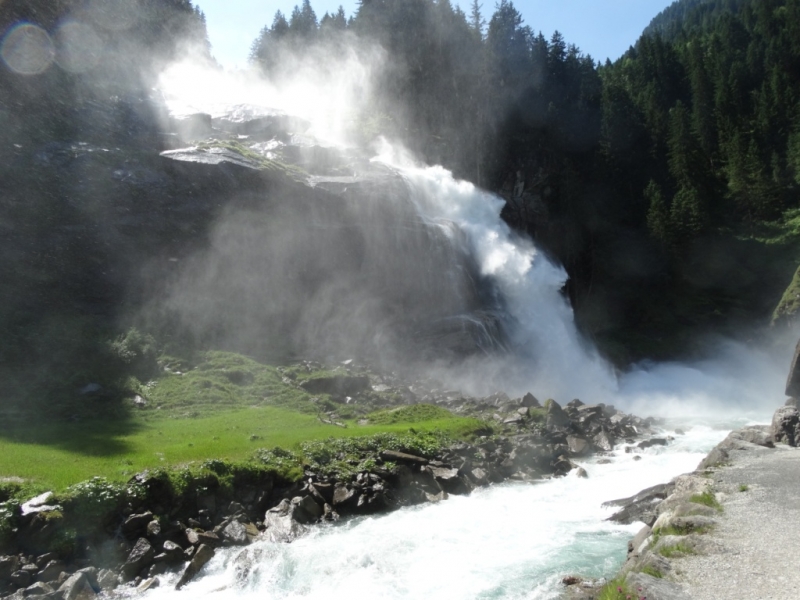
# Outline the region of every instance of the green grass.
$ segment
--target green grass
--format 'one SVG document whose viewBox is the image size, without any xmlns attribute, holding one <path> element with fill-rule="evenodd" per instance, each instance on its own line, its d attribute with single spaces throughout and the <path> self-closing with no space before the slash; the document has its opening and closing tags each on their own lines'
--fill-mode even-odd
<svg viewBox="0 0 800 600">
<path fill-rule="evenodd" d="M 428 404 L 418 404 L 374 412 L 365 416 L 371 425 L 386 425 L 400 423 L 418 423 L 426 421 L 452 418 L 453 416 L 451 412 L 444 408 Z"/>
<path fill-rule="evenodd" d="M 749 490 L 749 486 L 746 484 L 740 484 L 738 489 L 739 489 L 740 492 L 746 492 Z"/>
<path fill-rule="evenodd" d="M 659 579 L 663 578 L 663 573 L 654 567 L 650 565 L 646 565 L 646 566 L 642 568 L 640 572 L 651 576 Z"/>
<path fill-rule="evenodd" d="M 707 506 L 715 509 L 721 512 L 723 510 L 721 504 L 717 500 L 715 494 L 708 489 L 700 494 L 695 494 L 690 497 L 690 502 L 691 502 Z"/>
<path fill-rule="evenodd" d="M 687 545 L 682 543 L 663 547 L 658 549 L 657 553 L 666 558 L 680 557 L 697 554 L 694 550 Z"/>
<path fill-rule="evenodd" d="M 24 479 L 29 487 L 58 490 L 96 476 L 105 477 L 112 481 L 121 481 L 146 468 L 169 466 L 210 459 L 242 460 L 250 458 L 256 449 L 266 447 L 296 448 L 303 442 L 338 437 L 366 436 L 382 432 L 407 432 L 408 423 L 359 426 L 351 422 L 346 429 L 321 423 L 316 416 L 273 406 L 258 406 L 195 418 L 137 419 L 133 424 L 121 425 L 105 422 L 89 422 L 21 427 L 0 439 L 0 478 L 17 477 Z M 479 420 L 451 417 L 414 422 L 414 429 L 421 432 L 439 430 L 460 438 L 486 426 Z"/>
<path fill-rule="evenodd" d="M 629 598 L 639 598 L 624 581 L 624 577 L 619 577 L 609 581 L 603 586 L 598 593 L 597 600 L 625 600 Z"/>
</svg>

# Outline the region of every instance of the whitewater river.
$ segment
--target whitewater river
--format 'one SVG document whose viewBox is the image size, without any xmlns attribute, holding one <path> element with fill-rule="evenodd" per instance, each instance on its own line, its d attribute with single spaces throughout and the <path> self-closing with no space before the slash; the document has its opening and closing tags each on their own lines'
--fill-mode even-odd
<svg viewBox="0 0 800 600">
<path fill-rule="evenodd" d="M 309 535 L 291 544 L 257 543 L 245 549 L 220 551 L 199 577 L 180 592 L 173 591 L 174 577 L 165 576 L 161 586 L 143 595 L 148 599 L 174 598 L 303 599 L 443 598 L 454 599 L 537 599 L 556 598 L 562 576 L 573 573 L 591 577 L 612 576 L 625 558 L 627 541 L 641 525 L 623 526 L 604 521 L 614 510 L 600 507 L 604 501 L 621 498 L 694 469 L 705 455 L 738 422 L 714 426 L 693 426 L 668 446 L 628 455 L 618 448 L 611 464 L 599 465 L 592 460 L 582 463 L 590 476 L 585 479 L 572 476 L 539 483 L 509 483 L 475 491 L 471 496 L 452 497 L 441 503 L 410 508 L 375 517 L 357 518 L 332 526 L 319 526 Z"/>
</svg>

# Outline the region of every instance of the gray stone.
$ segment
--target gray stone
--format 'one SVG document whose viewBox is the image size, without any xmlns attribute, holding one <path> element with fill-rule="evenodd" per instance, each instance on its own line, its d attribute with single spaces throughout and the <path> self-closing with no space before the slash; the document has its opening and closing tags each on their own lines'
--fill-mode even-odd
<svg viewBox="0 0 800 600">
<path fill-rule="evenodd" d="M 337 485 L 334 490 L 332 501 L 332 505 L 335 507 L 352 504 L 357 494 L 355 490 L 344 485 Z"/>
<path fill-rule="evenodd" d="M 479 486 L 484 486 L 488 485 L 489 481 L 486 473 L 483 469 L 479 468 L 474 468 L 468 473 L 474 483 Z"/>
<path fill-rule="evenodd" d="M 582 456 L 588 453 L 590 449 L 590 446 L 587 440 L 581 437 L 575 436 L 567 436 L 566 441 L 571 455 L 576 456 Z"/>
<path fill-rule="evenodd" d="M 643 573 L 637 573 L 631 572 L 626 575 L 625 582 L 632 588 L 637 591 L 639 597 L 645 597 L 649 600 L 693 600 L 679 584 L 663 579 L 659 579 Z M 637 590 L 641 587 L 641 591 Z"/>
<path fill-rule="evenodd" d="M 771 428 L 772 438 L 775 443 L 783 443 L 793 447 L 797 446 L 800 435 L 800 411 L 792 406 L 782 406 L 774 414 L 772 421 Z"/>
<path fill-rule="evenodd" d="M 185 531 L 186 538 L 188 543 L 193 546 L 198 545 L 199 541 L 198 532 L 192 529 L 188 528 Z"/>
<path fill-rule="evenodd" d="M 284 499 L 279 505 L 268 510 L 265 515 L 264 524 L 266 528 L 266 534 L 269 539 L 274 542 L 290 542 L 307 532 L 307 528 L 292 518 L 293 514 L 292 506 L 288 500 Z"/>
<path fill-rule="evenodd" d="M 21 508 L 21 512 L 23 516 L 45 512 L 49 512 L 62 509 L 59 505 L 47 503 L 53 498 L 53 492 L 49 491 L 41 494 L 33 498 L 22 504 Z"/>
<path fill-rule="evenodd" d="M 41 596 L 54 592 L 54 589 L 48 584 L 44 582 L 39 581 L 31 585 L 24 589 L 23 594 L 24 597 Z"/>
<path fill-rule="evenodd" d="M 524 395 L 522 399 L 522 406 L 528 408 L 540 408 L 541 406 L 538 400 L 529 392 Z"/>
<path fill-rule="evenodd" d="M 151 576 L 140 583 L 136 588 L 137 592 L 142 593 L 159 586 L 159 580 L 157 577 Z"/>
<path fill-rule="evenodd" d="M 130 515 L 124 522 L 121 527 L 122 534 L 131 539 L 137 539 L 145 533 L 148 523 L 153 520 L 153 512 L 145 512 L 145 513 Z"/>
<path fill-rule="evenodd" d="M 785 392 L 787 396 L 794 398 L 800 397 L 800 341 L 798 341 L 789 370 L 786 385 Z"/>
<path fill-rule="evenodd" d="M 612 450 L 614 446 L 615 442 L 614 438 L 606 431 L 604 430 L 594 436 L 592 440 L 595 447 L 602 451 L 608 452 Z"/>
<path fill-rule="evenodd" d="M 291 513 L 292 519 L 302 524 L 309 524 L 318 521 L 323 515 L 323 508 L 314 500 L 313 496 L 309 495 L 304 497 L 296 497 L 291 500 Z"/>
<path fill-rule="evenodd" d="M 233 545 L 245 545 L 249 543 L 246 526 L 238 521 L 234 520 L 224 527 L 222 531 L 223 540 Z"/>
<path fill-rule="evenodd" d="M 546 428 L 550 431 L 563 429 L 569 426 L 570 422 L 569 418 L 560 405 L 554 400 L 550 399 L 545 403 L 546 413 Z"/>
<path fill-rule="evenodd" d="M 150 566 L 153 562 L 156 553 L 150 542 L 144 538 L 139 538 L 130 553 L 125 563 L 122 567 L 122 576 L 127 581 L 133 580 L 142 570 Z"/>
<path fill-rule="evenodd" d="M 311 379 L 300 384 L 300 387 L 311 394 L 328 394 L 336 396 L 354 396 L 361 392 L 370 389 L 370 382 L 368 377 L 364 376 L 334 376 Z"/>
<path fill-rule="evenodd" d="M 109 569 L 103 569 L 99 571 L 97 578 L 98 586 L 101 590 L 111 590 L 115 588 L 121 583 L 118 575 Z"/>
<path fill-rule="evenodd" d="M 32 579 L 32 575 L 30 571 L 20 569 L 14 572 L 9 576 L 9 580 L 15 585 L 22 588 L 26 587 L 31 584 Z"/>
<path fill-rule="evenodd" d="M 64 600 L 85 600 L 94 598 L 96 595 L 85 573 L 76 572 L 67 579 L 58 589 Z"/>
<path fill-rule="evenodd" d="M 61 572 L 65 570 L 65 565 L 64 561 L 58 560 L 50 560 L 47 564 L 38 574 L 36 577 L 37 581 L 42 582 L 47 582 L 47 583 L 55 581 L 59 576 Z"/>
<path fill-rule="evenodd" d="M 0 556 L 0 580 L 4 580 L 9 578 L 13 572 L 17 571 L 19 567 L 19 560 L 17 556 L 6 556 Z"/>
<path fill-rule="evenodd" d="M 663 438 L 652 438 L 650 439 L 641 441 L 637 445 L 638 448 L 643 449 L 649 448 L 655 446 L 663 446 L 667 445 L 667 440 Z"/>
<path fill-rule="evenodd" d="M 175 586 L 175 590 L 179 590 L 187 583 L 196 576 L 199 571 L 212 559 L 215 554 L 215 550 L 208 546 L 201 544 L 197 549 L 194 556 L 185 569 Z"/>
</svg>

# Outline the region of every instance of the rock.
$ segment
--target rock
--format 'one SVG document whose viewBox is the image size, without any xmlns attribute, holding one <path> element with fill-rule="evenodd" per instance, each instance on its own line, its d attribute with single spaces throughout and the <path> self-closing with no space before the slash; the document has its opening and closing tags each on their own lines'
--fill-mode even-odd
<svg viewBox="0 0 800 600">
<path fill-rule="evenodd" d="M 370 382 L 368 377 L 362 376 L 333 376 L 310 379 L 300 384 L 300 387 L 309 393 L 314 394 L 328 394 L 341 397 L 350 396 L 354 396 L 361 392 L 370 389 Z"/>
<path fill-rule="evenodd" d="M 184 555 L 184 550 L 176 543 L 168 540 L 163 543 L 162 547 L 163 553 L 165 556 L 165 562 L 172 564 L 182 562 Z"/>
<path fill-rule="evenodd" d="M 538 400 L 529 392 L 523 396 L 522 401 L 522 407 L 531 408 L 540 408 L 541 406 Z"/>
<path fill-rule="evenodd" d="M 119 576 L 109 569 L 103 569 L 99 571 L 97 578 L 98 587 L 102 590 L 111 590 L 118 586 L 120 582 Z"/>
<path fill-rule="evenodd" d="M 382 460 L 386 461 L 406 463 L 422 465 L 428 465 L 428 460 L 422 457 L 392 450 L 383 450 L 380 455 Z"/>
<path fill-rule="evenodd" d="M 793 447 L 797 446 L 800 439 L 800 410 L 791 406 L 782 406 L 774 413 L 771 426 L 771 432 L 774 443 L 784 443 Z"/>
<path fill-rule="evenodd" d="M 46 583 L 40 581 L 31 585 L 24 589 L 23 593 L 23 597 L 40 596 L 46 595 L 51 593 L 55 591 L 51 586 Z"/>
<path fill-rule="evenodd" d="M 53 492 L 49 491 L 41 494 L 23 503 L 21 507 L 21 512 L 23 516 L 45 512 L 49 512 L 62 509 L 57 505 L 48 503 L 53 497 Z"/>
<path fill-rule="evenodd" d="M 559 404 L 554 400 L 550 399 L 545 403 L 546 415 L 546 429 L 549 431 L 560 430 L 569 427 L 570 423 L 570 419 Z"/>
<path fill-rule="evenodd" d="M 290 542 L 302 535 L 307 531 L 306 527 L 296 521 L 292 518 L 293 508 L 289 501 L 284 498 L 279 505 L 268 510 L 265 515 L 264 524 L 266 528 L 266 534 L 269 539 L 274 542 Z"/>
<path fill-rule="evenodd" d="M 625 524 L 631 524 L 637 522 L 642 522 L 651 527 L 658 517 L 657 507 L 659 502 L 667 498 L 675 489 L 675 483 L 661 484 L 645 489 L 631 497 L 605 502 L 602 506 L 622 506 L 622 509 L 607 519 L 608 520 Z"/>
<path fill-rule="evenodd" d="M 206 531 L 197 533 L 197 537 L 200 544 L 204 544 L 213 548 L 219 548 L 222 544 L 222 539 L 215 533 L 211 531 Z"/>
<path fill-rule="evenodd" d="M 246 526 L 238 521 L 233 520 L 222 529 L 222 536 L 224 541 L 232 545 L 247 545 L 250 541 L 247 534 L 247 530 Z"/>
<path fill-rule="evenodd" d="M 576 476 L 580 478 L 588 478 L 588 474 L 586 470 L 582 467 L 579 467 L 576 471 Z"/>
<path fill-rule="evenodd" d="M 800 397 L 800 341 L 798 341 L 789 370 L 785 391 L 786 395 L 793 398 L 797 398 Z"/>
<path fill-rule="evenodd" d="M 154 519 L 147 524 L 146 531 L 146 536 L 151 539 L 160 537 L 162 532 L 161 525 L 159 521 Z"/>
<path fill-rule="evenodd" d="M 185 531 L 187 541 L 190 545 L 195 546 L 199 544 L 198 532 L 188 527 Z"/>
<path fill-rule="evenodd" d="M 353 504 L 357 495 L 355 490 L 343 484 L 339 484 L 335 488 L 333 493 L 332 504 L 335 507 L 340 507 Z"/>
<path fill-rule="evenodd" d="M 309 524 L 318 521 L 323 515 L 323 509 L 314 499 L 312 495 L 302 497 L 296 497 L 291 500 L 292 510 L 292 518 L 299 523 L 304 524 Z"/>
<path fill-rule="evenodd" d="M 588 453 L 590 449 L 588 441 L 582 437 L 574 436 L 567 436 L 566 440 L 571 456 L 582 456 Z"/>
<path fill-rule="evenodd" d="M 159 578 L 152 576 L 140 583 L 136 588 L 136 592 L 142 593 L 159 586 Z"/>
<path fill-rule="evenodd" d="M 130 553 L 125 563 L 122 567 L 122 575 L 125 581 L 131 581 L 144 569 L 151 565 L 156 554 L 154 548 L 148 540 L 144 538 L 139 538 Z"/>
<path fill-rule="evenodd" d="M 61 572 L 65 570 L 65 563 L 60 560 L 50 560 L 47 564 L 39 573 L 36 577 L 37 581 L 42 582 L 46 582 L 48 583 L 56 580 Z"/>
<path fill-rule="evenodd" d="M 638 448 L 643 449 L 649 448 L 655 446 L 663 446 L 667 445 L 667 440 L 663 438 L 652 438 L 650 439 L 641 441 L 637 445 Z"/>
<path fill-rule="evenodd" d="M 211 560 L 215 554 L 215 550 L 207 545 L 201 544 L 197 549 L 194 556 L 185 569 L 175 586 L 175 590 L 179 590 L 187 583 Z"/>
<path fill-rule="evenodd" d="M 488 485 L 489 481 L 486 473 L 483 469 L 479 468 L 474 468 L 469 472 L 469 476 L 476 485 L 480 486 L 484 486 Z"/>
<path fill-rule="evenodd" d="M 692 600 L 679 584 L 663 579 L 659 579 L 643 573 L 639 573 L 629 572 L 626 576 L 625 581 L 630 587 L 638 591 L 638 596 L 646 598 L 649 600 Z"/>
<path fill-rule="evenodd" d="M 9 576 L 9 580 L 17 587 L 24 588 L 31 584 L 32 579 L 32 575 L 30 571 L 20 569 L 14 572 Z"/>
<path fill-rule="evenodd" d="M 146 512 L 141 514 L 135 514 L 128 517 L 121 526 L 121 530 L 124 536 L 131 540 L 140 538 L 145 532 L 148 525 L 153 519 L 153 512 Z"/>
<path fill-rule="evenodd" d="M 77 572 L 72 575 L 59 587 L 58 591 L 62 596 L 64 600 L 87 600 L 95 597 L 96 594 L 89 581 L 85 573 Z"/>
<path fill-rule="evenodd" d="M 592 439 L 593 445 L 599 450 L 603 451 L 608 452 L 612 451 L 615 444 L 614 438 L 604 429 L 599 433 L 595 435 Z"/>
<path fill-rule="evenodd" d="M 8 579 L 12 573 L 18 570 L 19 566 L 19 558 L 16 556 L 11 556 L 5 555 L 0 557 L 0 581 Z"/>
</svg>

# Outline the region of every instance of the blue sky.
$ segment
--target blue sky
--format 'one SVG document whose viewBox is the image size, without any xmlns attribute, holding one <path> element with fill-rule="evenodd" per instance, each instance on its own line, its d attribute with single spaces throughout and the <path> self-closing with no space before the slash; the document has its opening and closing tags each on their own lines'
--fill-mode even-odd
<svg viewBox="0 0 800 600">
<path fill-rule="evenodd" d="M 616 59 L 633 44 L 653 17 L 670 4 L 673 0 L 519 0 L 513 3 L 523 16 L 525 23 L 537 31 L 542 31 L 548 38 L 557 29 L 564 35 L 568 43 L 574 43 L 585 53 L 591 54 L 597 60 Z M 294 6 L 303 0 L 195 0 L 194 4 L 205 12 L 214 55 L 225 67 L 245 67 L 251 43 L 262 27 L 271 23 L 276 11 L 280 10 L 289 17 Z M 357 0 L 312 0 L 311 4 L 320 18 L 326 11 L 333 12 L 342 4 L 349 18 L 357 8 Z M 495 0 L 482 0 L 484 18 L 488 21 L 495 8 Z M 465 12 L 469 12 L 471 0 L 451 0 L 454 4 L 459 4 Z"/>
</svg>

